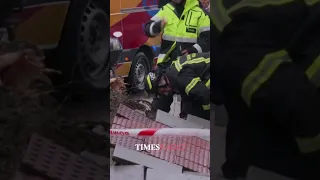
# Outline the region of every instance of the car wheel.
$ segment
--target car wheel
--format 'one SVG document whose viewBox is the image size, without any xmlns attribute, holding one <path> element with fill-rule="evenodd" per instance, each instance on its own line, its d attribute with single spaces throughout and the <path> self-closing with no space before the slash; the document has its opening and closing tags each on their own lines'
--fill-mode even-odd
<svg viewBox="0 0 320 180">
<path fill-rule="evenodd" d="M 78 0 L 71 3 L 60 39 L 59 45 L 57 51 L 53 56 L 53 67 L 61 71 L 63 75 L 61 77 L 57 77 L 55 84 L 64 84 L 71 87 L 76 86 L 87 87 L 87 85 L 96 88 L 106 88 L 109 83 L 109 69 L 107 61 L 108 61 L 110 43 L 109 40 L 109 23 L 108 10 L 107 6 L 103 6 L 100 1 L 94 0 Z"/>
<path fill-rule="evenodd" d="M 109 47 L 110 47 L 109 36 L 109 20 L 108 16 L 103 8 L 98 4 L 94 1 L 90 1 L 87 6 L 84 12 L 81 24 L 80 39 L 80 48 L 78 62 L 81 74 L 83 78 L 87 83 L 96 88 L 107 88 L 109 80 L 110 68 L 108 65 Z"/>
<path fill-rule="evenodd" d="M 145 78 L 147 74 L 148 74 L 150 70 L 149 61 L 147 57 L 143 52 L 140 52 L 136 54 L 136 55 L 131 66 L 129 76 L 129 84 L 131 85 L 133 93 L 134 92 L 144 91 L 145 89 Z"/>
</svg>

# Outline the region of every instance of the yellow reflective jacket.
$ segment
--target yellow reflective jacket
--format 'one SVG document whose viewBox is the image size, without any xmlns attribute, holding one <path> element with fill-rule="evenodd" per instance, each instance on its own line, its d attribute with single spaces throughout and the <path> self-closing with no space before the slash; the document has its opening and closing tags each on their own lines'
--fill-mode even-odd
<svg viewBox="0 0 320 180">
<path fill-rule="evenodd" d="M 160 53 L 158 57 L 157 64 L 165 63 L 180 56 L 182 50 L 186 50 L 190 53 L 195 53 L 208 52 L 210 49 L 210 20 L 209 16 L 206 11 L 199 7 L 199 3 L 198 0 L 186 0 L 183 11 L 180 17 L 175 6 L 173 3 L 168 3 L 162 7 L 156 15 L 152 17 L 150 21 L 145 25 L 145 34 L 150 37 L 154 37 L 158 35 L 162 32 L 162 39 Z M 167 23 L 163 30 L 160 29 L 160 23 L 162 19 L 166 19 Z"/>
</svg>

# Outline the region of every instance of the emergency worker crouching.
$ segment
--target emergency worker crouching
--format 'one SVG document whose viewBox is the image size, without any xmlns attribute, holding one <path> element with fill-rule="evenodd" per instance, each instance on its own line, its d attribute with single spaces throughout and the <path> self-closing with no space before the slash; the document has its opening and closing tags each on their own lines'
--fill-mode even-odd
<svg viewBox="0 0 320 180">
<path fill-rule="evenodd" d="M 145 34 L 149 37 L 154 37 L 162 33 L 162 38 L 160 52 L 157 62 L 157 69 L 160 73 L 170 66 L 173 60 L 177 59 L 178 56 L 194 53 L 208 52 L 210 49 L 210 19 L 206 11 L 201 8 L 201 5 L 198 0 L 172 0 L 172 1 L 164 5 L 156 15 L 152 17 L 150 21 L 145 24 Z M 166 112 L 170 112 L 170 106 L 173 101 L 173 96 L 162 96 L 162 97 L 154 99 L 152 104 L 153 114 L 158 109 Z"/>
<path fill-rule="evenodd" d="M 156 95 L 157 96 L 171 96 L 171 97 L 175 94 L 181 95 L 183 104 L 182 105 L 181 114 L 190 114 L 205 119 L 210 120 L 210 53 L 200 53 L 198 54 L 191 54 L 179 57 L 178 59 L 171 64 L 171 66 L 166 69 L 165 73 L 160 73 L 157 71 L 149 73 L 146 78 L 146 88 L 148 92 Z"/>
</svg>

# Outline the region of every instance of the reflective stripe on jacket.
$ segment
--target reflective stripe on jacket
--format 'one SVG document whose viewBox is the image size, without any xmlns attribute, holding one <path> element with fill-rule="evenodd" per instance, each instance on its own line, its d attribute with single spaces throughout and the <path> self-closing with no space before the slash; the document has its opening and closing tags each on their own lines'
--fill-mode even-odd
<svg viewBox="0 0 320 180">
<path fill-rule="evenodd" d="M 205 67 L 210 66 L 210 53 L 199 53 L 197 54 L 192 54 L 184 56 L 179 57 L 176 61 L 174 61 L 168 71 L 167 76 L 170 82 L 174 89 L 178 90 L 179 94 L 188 96 L 201 104 L 204 110 L 210 110 L 210 79 L 206 79 L 199 77 L 203 74 L 210 74 L 210 69 Z M 210 78 L 210 75 L 203 77 Z M 206 73 L 202 72 L 204 71 L 209 71 Z"/>
<path fill-rule="evenodd" d="M 289 66 L 295 63 L 301 63 L 296 61 L 301 61 L 301 57 L 294 59 L 291 55 L 292 52 L 288 52 L 285 46 L 284 49 L 266 54 L 257 65 L 245 78 L 242 84 L 241 91 L 242 98 L 248 106 L 250 108 L 254 108 L 252 104 L 252 99 L 254 99 L 254 95 L 263 90 L 263 85 L 267 84 L 274 75 L 278 71 L 280 67 Z M 227 25 L 232 22 L 232 16 L 236 17 L 238 15 L 246 9 L 253 8 L 261 8 L 265 6 L 276 6 L 285 5 L 291 3 L 300 3 L 303 5 L 303 1 L 295 0 L 259 0 L 255 1 L 245 0 L 239 0 L 239 2 L 227 8 L 224 5 L 226 0 L 213 0 L 211 3 L 211 11 L 213 24 L 221 33 Z M 310 81 L 315 87 L 320 88 L 320 49 L 318 54 L 303 54 L 312 57 L 308 63 L 302 63 L 306 68 L 305 72 Z M 320 134 L 312 137 L 302 137 L 298 134 L 296 140 L 301 152 L 308 153 L 320 150 Z M 304 0 L 305 4 L 304 5 L 313 6 L 320 2 L 319 0 Z M 308 121 L 304 119 L 304 122 L 300 122 L 305 126 L 312 127 L 312 125 L 303 123 Z M 305 40 L 306 32 L 301 33 L 301 38 Z M 294 51 L 301 51 L 297 47 Z M 243 11 L 239 11 L 241 8 Z"/>
<path fill-rule="evenodd" d="M 181 51 L 190 48 L 194 48 L 195 52 L 208 52 L 210 48 L 210 19 L 208 14 L 204 10 L 200 8 L 198 0 L 186 0 L 183 13 L 180 18 L 176 11 L 175 7 L 171 2 L 162 7 L 158 13 L 147 23 L 145 27 L 145 34 L 151 37 L 157 36 L 159 32 L 154 32 L 153 27 L 158 24 L 156 23 L 164 19 L 168 22 L 167 23 L 163 30 L 162 37 L 162 42 L 160 52 L 157 63 L 167 62 L 171 59 L 175 59 L 181 55 Z"/>
</svg>

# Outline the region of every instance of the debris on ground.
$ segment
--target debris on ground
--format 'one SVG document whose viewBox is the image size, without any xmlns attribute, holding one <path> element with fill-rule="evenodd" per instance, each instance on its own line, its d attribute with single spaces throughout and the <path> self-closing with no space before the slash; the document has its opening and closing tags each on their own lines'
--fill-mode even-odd
<svg viewBox="0 0 320 180">
<path fill-rule="evenodd" d="M 126 82 L 125 84 L 123 78 L 118 77 L 116 78 L 111 78 L 110 80 L 110 84 L 111 88 L 113 91 L 122 92 L 126 90 Z"/>
<path fill-rule="evenodd" d="M 32 44 L 25 42 L 1 42 L 0 45 L 0 136 L 0 179 L 10 179 L 14 176 L 22 176 L 26 173 L 17 173 L 17 171 L 26 171 L 30 167 L 21 166 L 21 160 L 28 145 L 31 135 L 36 133 L 45 138 L 62 146 L 69 151 L 79 155 L 85 151 L 109 159 L 108 144 L 105 136 L 101 136 L 91 131 L 98 124 L 85 120 L 81 120 L 61 117 L 58 113 L 60 105 L 51 95 L 55 90 L 49 77 L 52 73 L 62 74 L 60 72 L 53 69 L 46 68 L 44 62 L 45 57 L 42 51 Z M 86 154 L 86 158 L 94 157 Z M 26 174 L 33 174 L 31 171 Z"/>
<path fill-rule="evenodd" d="M 120 104 L 125 102 L 128 101 L 128 96 L 129 96 L 127 92 L 125 91 L 116 91 L 112 89 L 110 91 L 110 122 L 111 120 L 110 124 L 112 124 L 112 121 Z"/>
<path fill-rule="evenodd" d="M 125 104 L 132 109 L 136 110 L 143 114 L 145 114 L 146 111 L 150 111 L 151 109 L 151 103 L 147 101 L 143 100 L 133 100 L 129 99 L 129 95 L 128 91 L 126 87 L 126 82 L 125 84 L 123 78 L 115 76 L 111 76 L 110 83 L 110 124 L 112 124 L 112 120 L 114 119 L 116 112 L 120 104 Z"/>
<path fill-rule="evenodd" d="M 58 119 L 51 107 L 55 102 L 51 96 L 47 92 L 52 90 L 52 84 L 46 73 L 48 69 L 46 69 L 43 62 L 44 58 L 43 53 L 37 48 L 28 43 L 17 42 L 19 43 L 0 43 L 0 129 L 0 160 L 1 164 L 0 169 L 0 179 L 8 179 L 13 175 L 20 164 L 20 159 L 24 150 L 28 143 L 29 138 L 31 134 L 36 131 L 40 131 L 49 121 Z M 56 72 L 50 69 L 49 72 Z"/>
<path fill-rule="evenodd" d="M 19 167 L 20 159 L 24 150 L 28 143 L 29 138 L 32 133 L 36 131 L 40 131 L 49 121 L 53 121 L 59 119 L 54 112 L 49 108 L 42 105 L 42 96 L 30 96 L 23 94 L 14 92 L 4 88 L 0 88 L 0 160 L 1 164 L 0 169 L 0 179 L 8 179 L 14 174 L 15 170 Z"/>
<path fill-rule="evenodd" d="M 103 179 L 108 179 L 109 175 L 109 170 L 105 167 L 99 166 L 99 164 L 94 161 L 86 159 L 55 143 L 50 140 L 43 137 L 37 134 L 32 134 L 28 147 L 24 156 L 22 160 L 22 164 L 26 165 L 42 175 L 52 179 L 61 180 L 69 179 L 67 180 L 92 179 L 96 180 Z M 92 156 L 92 154 L 87 152 L 87 156 Z"/>
<path fill-rule="evenodd" d="M 144 167 L 139 165 L 125 165 L 123 166 L 114 166 L 110 167 L 110 179 L 113 180 L 121 180 L 128 179 L 129 176 L 131 180 L 143 180 L 144 178 Z"/>
<path fill-rule="evenodd" d="M 117 76 L 113 70 L 111 70 L 110 73 L 110 124 L 112 124 L 113 117 L 114 117 L 118 108 L 120 104 L 126 102 L 129 96 L 126 89 L 126 85 L 124 82 L 123 78 Z"/>
<path fill-rule="evenodd" d="M 127 174 L 135 180 L 142 180 L 139 173 L 144 172 L 144 176 L 146 180 L 151 180 L 166 179 L 179 179 L 202 180 L 208 180 L 210 175 L 210 139 L 201 137 L 164 137 L 160 138 L 156 137 L 132 137 L 110 136 L 110 144 L 115 147 L 114 152 L 110 155 L 116 164 L 111 172 L 110 171 L 111 180 L 117 180 L 113 178 L 122 177 L 123 174 Z M 197 128 L 200 126 L 193 123 L 173 116 L 165 112 L 157 113 L 156 122 L 139 113 L 126 104 L 121 104 L 117 111 L 112 124 L 112 129 L 149 128 L 170 128 L 174 127 L 181 128 Z M 188 149 L 184 151 L 171 151 L 165 150 L 157 151 L 153 150 L 147 151 L 136 151 L 134 144 L 169 144 L 171 143 L 176 144 L 187 144 Z M 147 168 L 147 171 L 142 171 L 132 172 L 132 168 L 137 170 L 138 165 Z M 156 173 L 148 174 L 151 167 Z M 127 165 L 131 163 L 138 164 L 137 165 Z M 165 171 L 166 177 L 162 176 Z M 189 171 L 194 173 L 184 173 Z M 175 121 L 178 118 L 180 121 Z"/>
<path fill-rule="evenodd" d="M 47 74 L 56 73 L 61 74 L 61 72 L 51 69 L 46 68 L 44 62 L 45 56 L 37 47 L 25 42 L 16 42 L 8 43 L 2 42 L 0 45 L 0 85 L 18 92 L 22 92 L 29 91 L 27 92 L 38 91 L 46 87 L 52 89 L 52 83 Z"/>
</svg>

